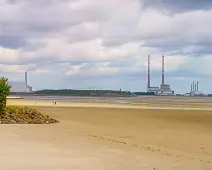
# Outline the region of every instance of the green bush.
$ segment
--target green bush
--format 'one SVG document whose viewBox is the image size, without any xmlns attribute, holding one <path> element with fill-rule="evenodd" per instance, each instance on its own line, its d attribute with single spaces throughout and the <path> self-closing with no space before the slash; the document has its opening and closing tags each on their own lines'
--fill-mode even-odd
<svg viewBox="0 0 212 170">
<path fill-rule="evenodd" d="M 10 91 L 11 87 L 8 83 L 8 79 L 3 77 L 0 79 L 0 115 L 4 114 L 6 107 L 6 100 L 7 96 L 11 95 L 10 94 Z"/>
</svg>

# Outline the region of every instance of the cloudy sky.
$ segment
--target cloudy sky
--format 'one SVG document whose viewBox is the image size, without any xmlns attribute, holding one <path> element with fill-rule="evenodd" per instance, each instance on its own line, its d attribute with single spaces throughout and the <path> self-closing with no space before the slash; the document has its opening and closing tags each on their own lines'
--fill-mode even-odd
<svg viewBox="0 0 212 170">
<path fill-rule="evenodd" d="M 97 89 L 120 89 L 134 91 L 146 91 L 147 81 L 147 56 L 151 54 L 151 67 L 152 75 L 151 85 L 154 86 L 161 84 L 161 56 L 165 55 L 165 81 L 178 93 L 190 91 L 190 84 L 194 81 L 200 81 L 200 89 L 206 92 L 212 93 L 212 0 L 118 0 L 30 0 L 0 0 L 0 21 L 2 26 L 0 38 L 0 74 L 8 77 L 10 81 L 24 81 L 24 71 L 28 69 L 29 83 L 34 90 L 46 88 L 56 89 L 60 88 L 85 89 L 90 89 L 93 85 Z"/>
</svg>

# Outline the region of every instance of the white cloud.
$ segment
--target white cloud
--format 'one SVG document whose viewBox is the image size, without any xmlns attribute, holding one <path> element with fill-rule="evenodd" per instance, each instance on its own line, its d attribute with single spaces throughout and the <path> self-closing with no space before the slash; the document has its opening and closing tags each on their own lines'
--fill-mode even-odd
<svg viewBox="0 0 212 170">
<path fill-rule="evenodd" d="M 25 70 L 26 69 L 22 66 L 18 65 L 1 65 L 1 73 L 7 73 L 12 74 L 10 73 L 15 74 L 19 74 L 24 72 Z"/>
<path fill-rule="evenodd" d="M 102 63 L 91 63 L 93 64 L 86 63 L 79 65 L 70 66 L 69 70 L 66 72 L 66 76 L 70 76 L 87 77 L 94 77 L 109 76 L 113 76 L 119 73 L 119 68 L 114 67 L 110 67 L 110 64 L 108 63 L 104 63 L 104 62 Z"/>
<path fill-rule="evenodd" d="M 37 75 L 49 74 L 53 72 L 52 70 L 48 69 L 37 69 L 30 72 L 33 74 L 39 74 Z"/>
</svg>

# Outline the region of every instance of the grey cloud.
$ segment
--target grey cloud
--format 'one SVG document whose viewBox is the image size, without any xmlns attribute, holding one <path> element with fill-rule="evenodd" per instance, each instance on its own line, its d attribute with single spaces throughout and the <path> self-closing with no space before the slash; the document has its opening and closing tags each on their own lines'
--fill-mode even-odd
<svg viewBox="0 0 212 170">
<path fill-rule="evenodd" d="M 212 41 L 211 30 L 212 26 L 211 24 L 212 10 L 208 11 L 196 11 L 185 13 L 177 14 L 173 16 L 169 16 L 153 11 L 148 13 L 144 15 L 145 19 L 143 24 L 146 25 L 148 24 L 147 20 L 149 16 L 153 21 L 156 17 L 156 23 L 150 21 L 150 26 L 141 27 L 141 37 L 146 40 L 143 46 L 148 47 L 154 47 L 158 49 L 163 52 L 167 52 L 174 53 L 178 55 L 184 55 L 203 54 L 201 55 L 207 54 L 211 54 L 211 50 L 207 47 L 212 45 Z M 143 28 L 143 33 L 142 31 Z"/>
<path fill-rule="evenodd" d="M 212 54 L 212 50 L 211 48 L 212 44 L 212 40 L 208 39 L 209 40 L 201 39 L 191 41 L 177 37 L 163 37 L 165 38 L 157 39 L 151 39 L 147 40 L 145 44 L 141 46 L 146 47 L 154 47 L 160 49 L 158 50 L 164 53 L 168 53 L 174 55 L 185 55 L 200 56 L 210 54 Z"/>
<path fill-rule="evenodd" d="M 101 9 L 97 7 L 90 5 L 90 8 L 73 8 L 72 10 L 72 3 L 76 3 L 76 0 L 63 0 L 61 3 L 61 0 L 49 0 L 45 1 L 37 0 L 28 1 L 24 0 L 18 1 L 14 0 L 10 0 L 0 6 L 0 16 L 5 16 L 2 18 L 0 18 L 3 24 L 3 30 L 4 40 L 0 41 L 0 45 L 9 48 L 13 48 L 24 47 L 29 39 L 38 39 L 49 38 L 63 35 L 69 27 L 73 27 L 84 22 L 102 21 L 108 18 L 111 14 L 106 10 L 108 8 Z M 76 37 L 72 42 L 78 41 Z M 6 43 L 10 41 L 12 43 Z"/>
<path fill-rule="evenodd" d="M 212 1 L 210 0 L 141 0 L 142 3 L 144 8 L 155 8 L 159 10 L 164 10 L 164 9 L 170 12 L 175 12 L 173 13 L 182 12 L 193 10 L 203 10 L 212 9 Z"/>
<path fill-rule="evenodd" d="M 33 42 L 29 43 L 26 43 L 25 46 L 25 50 L 26 52 L 35 51 L 40 48 L 44 48 L 48 45 L 46 43 L 42 42 L 37 42 L 31 43 Z"/>
<path fill-rule="evenodd" d="M 140 41 L 139 37 L 133 36 L 135 35 L 130 36 L 129 34 L 129 36 L 125 35 L 126 36 L 121 36 L 111 37 L 103 38 L 103 46 L 109 47 L 113 47 L 120 46 L 124 44 L 126 44 L 132 42 Z"/>
<path fill-rule="evenodd" d="M 4 48 L 15 49 L 25 46 L 26 42 L 22 39 L 19 37 L 7 36 L 3 36 L 1 37 L 0 38 L 0 46 L 2 46 Z"/>
</svg>

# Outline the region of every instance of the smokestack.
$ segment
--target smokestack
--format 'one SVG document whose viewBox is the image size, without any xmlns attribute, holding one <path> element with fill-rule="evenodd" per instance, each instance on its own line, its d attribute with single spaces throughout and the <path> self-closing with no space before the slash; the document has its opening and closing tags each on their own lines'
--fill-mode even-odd
<svg viewBox="0 0 212 170">
<path fill-rule="evenodd" d="M 191 93 L 193 91 L 192 84 L 191 85 Z"/>
<path fill-rule="evenodd" d="M 194 80 L 193 83 L 193 91 L 195 91 L 194 88 L 195 90 L 194 84 Z"/>
<path fill-rule="evenodd" d="M 162 56 L 162 85 L 164 85 L 164 56 Z"/>
<path fill-rule="evenodd" d="M 148 88 L 150 88 L 150 55 L 148 55 Z"/>
<path fill-rule="evenodd" d="M 197 91 L 199 91 L 199 86 L 198 88 L 199 84 L 197 80 Z"/>
<path fill-rule="evenodd" d="M 197 85 L 195 83 L 195 91 L 197 91 Z"/>
<path fill-rule="evenodd" d="M 25 86 L 28 87 L 27 76 L 27 70 L 25 73 Z"/>
</svg>

